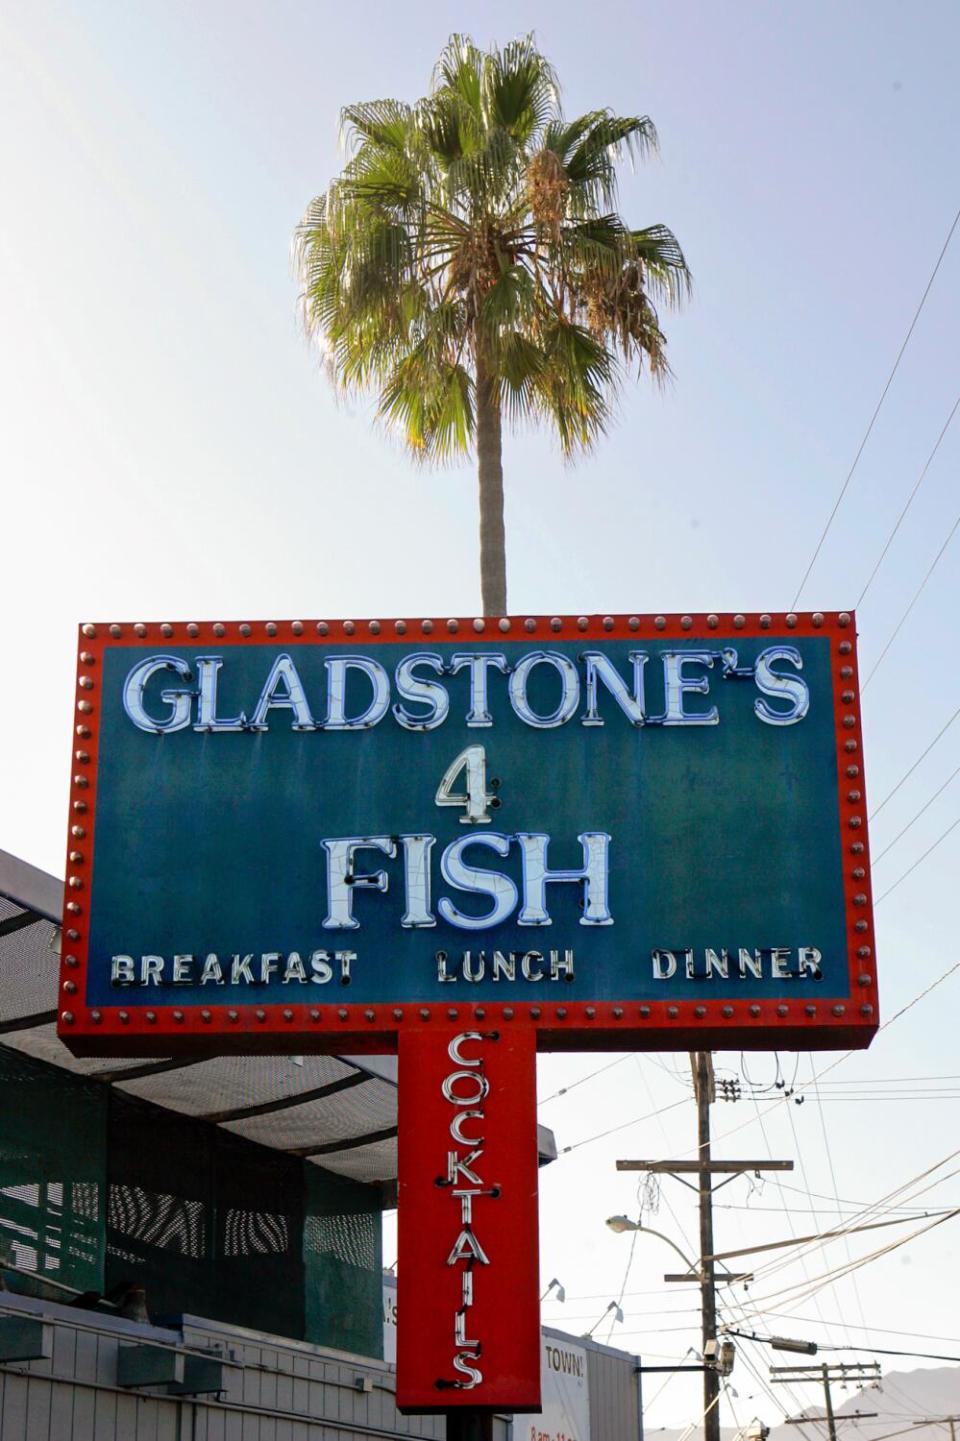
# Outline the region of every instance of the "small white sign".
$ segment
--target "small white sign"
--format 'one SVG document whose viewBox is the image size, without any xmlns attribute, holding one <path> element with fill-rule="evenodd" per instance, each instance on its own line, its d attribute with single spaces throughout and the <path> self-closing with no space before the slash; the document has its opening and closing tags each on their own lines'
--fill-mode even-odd
<svg viewBox="0 0 960 1441">
<path fill-rule="evenodd" d="M 396 1364 L 397 1335 L 397 1293 L 396 1278 L 384 1276 L 382 1291 L 383 1319 L 383 1360 L 391 1364 Z"/>
<path fill-rule="evenodd" d="M 514 1441 L 589 1441 L 590 1435 L 587 1354 L 585 1349 L 567 1340 L 542 1333 L 541 1346 L 542 1412 L 514 1418 Z"/>
</svg>

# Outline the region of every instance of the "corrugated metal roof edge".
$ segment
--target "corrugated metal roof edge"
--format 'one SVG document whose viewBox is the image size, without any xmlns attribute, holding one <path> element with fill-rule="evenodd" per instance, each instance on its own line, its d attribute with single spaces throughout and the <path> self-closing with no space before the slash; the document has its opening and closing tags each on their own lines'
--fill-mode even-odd
<svg viewBox="0 0 960 1441">
<path fill-rule="evenodd" d="M 62 920 L 64 882 L 0 848 L 0 894 L 16 904 L 58 924 Z"/>
</svg>

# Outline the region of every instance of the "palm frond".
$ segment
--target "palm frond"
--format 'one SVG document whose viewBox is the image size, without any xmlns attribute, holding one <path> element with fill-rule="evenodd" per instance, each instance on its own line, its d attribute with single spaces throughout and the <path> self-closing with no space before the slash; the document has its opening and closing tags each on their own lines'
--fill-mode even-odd
<svg viewBox="0 0 960 1441">
<path fill-rule="evenodd" d="M 622 266 L 630 254 L 631 233 L 617 214 L 604 214 L 566 224 L 561 229 L 559 242 L 567 263 L 575 274 L 586 268 L 604 268 L 614 271 Z"/>
<path fill-rule="evenodd" d="M 553 323 L 544 329 L 542 343 L 547 362 L 535 383 L 541 408 L 552 420 L 565 456 L 588 450 L 607 429 L 612 410 L 612 397 L 618 382 L 618 370 L 614 353 L 585 327 L 557 317 Z"/>
<path fill-rule="evenodd" d="M 665 226 L 657 224 L 644 229 L 631 231 L 629 237 L 632 254 L 643 266 L 648 291 L 658 295 L 671 304 L 677 305 L 690 296 L 692 288 L 692 277 L 682 250 L 673 232 Z"/>
<path fill-rule="evenodd" d="M 414 122 L 420 144 L 442 166 L 452 164 L 475 149 L 482 131 L 476 116 L 460 95 L 451 91 L 443 91 L 421 100 L 415 108 Z"/>
<path fill-rule="evenodd" d="M 402 152 L 407 144 L 411 119 L 411 107 L 393 99 L 383 99 L 349 105 L 341 109 L 340 124 L 341 139 L 350 150 L 355 149 L 365 142 Z"/>
<path fill-rule="evenodd" d="M 565 169 L 581 212 L 597 206 L 612 207 L 616 200 L 616 162 L 624 150 L 630 155 L 642 157 L 658 149 L 658 139 L 655 127 L 648 117 L 622 117 L 607 111 L 592 112 L 589 124 L 566 155 Z"/>
<path fill-rule="evenodd" d="M 457 101 L 464 111 L 473 115 L 478 126 L 481 122 L 482 112 L 483 70 L 484 56 L 468 35 L 452 34 L 442 51 L 434 70 L 432 89 L 432 96 L 444 94 Z"/>
<path fill-rule="evenodd" d="M 345 169 L 337 187 L 344 200 L 357 200 L 375 208 L 405 211 L 423 204 L 423 169 L 405 152 L 364 145 Z"/>
<path fill-rule="evenodd" d="M 520 144 L 529 144 L 557 111 L 559 87 L 553 67 L 536 48 L 532 34 L 512 42 L 501 49 L 494 49 L 485 56 L 482 72 L 482 94 L 484 114 L 488 128 L 503 128 Z"/>
<path fill-rule="evenodd" d="M 380 392 L 378 415 L 399 431 L 411 450 L 420 459 L 442 461 L 467 451 L 474 432 L 473 380 L 466 368 L 456 362 L 437 356 L 430 342 L 419 345 L 399 360 Z"/>
<path fill-rule="evenodd" d="M 500 377 L 500 401 L 509 418 L 516 424 L 535 419 L 543 412 L 543 406 L 539 388 L 549 363 L 547 355 L 529 336 L 518 330 L 504 333 L 500 338 L 497 358 Z"/>
</svg>

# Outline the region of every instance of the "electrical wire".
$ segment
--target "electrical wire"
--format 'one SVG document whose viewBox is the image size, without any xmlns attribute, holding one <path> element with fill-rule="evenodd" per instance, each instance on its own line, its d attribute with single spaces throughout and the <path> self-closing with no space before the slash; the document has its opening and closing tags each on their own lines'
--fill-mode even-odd
<svg viewBox="0 0 960 1441">
<path fill-rule="evenodd" d="M 885 1077 L 854 1078 L 846 1079 L 842 1078 L 822 1084 L 829 1086 L 858 1085 L 905 1085 L 909 1083 L 934 1083 L 960 1081 L 960 1073 L 942 1073 L 928 1076 L 920 1075 L 893 1077 Z"/>
<path fill-rule="evenodd" d="M 567 1094 L 571 1091 L 600 1075 L 621 1064 L 630 1057 L 630 1052 L 620 1056 L 563 1087 L 538 1102 L 538 1106 L 542 1106 Z"/>
<path fill-rule="evenodd" d="M 871 1438 L 871 1441 L 893 1441 L 894 1438 L 909 1434 L 917 1435 L 914 1424 L 911 1422 L 910 1426 L 888 1433 L 884 1433 L 879 1437 Z M 883 1387 L 889 1386 L 889 1380 L 885 1377 L 883 1381 Z"/>
<path fill-rule="evenodd" d="M 656 1402 L 669 1385 L 675 1380 L 678 1373 L 676 1371 L 667 1377 L 650 1398 L 643 1396 L 643 1407 L 644 1417 L 652 1409 Z M 689 1356 L 699 1354 L 694 1346 L 690 1346 L 677 1365 L 683 1365 Z M 645 1426 L 645 1432 L 649 1432 L 650 1428 Z"/>
<path fill-rule="evenodd" d="M 960 715 L 960 706 L 958 706 L 941 729 L 916 760 L 887 794 L 884 798 L 868 816 L 868 821 L 872 822 L 879 813 L 913 773 Z"/>
<path fill-rule="evenodd" d="M 721 1388 L 734 1420 L 736 1431 L 735 1441 L 745 1441 L 745 1430 L 740 1421 L 734 1402 L 735 1394 L 733 1389 L 728 1380 L 721 1381 Z"/>
<path fill-rule="evenodd" d="M 958 1149 L 900 1185 L 876 1202 L 865 1208 L 860 1219 L 865 1222 L 871 1217 L 882 1213 L 881 1208 L 894 1198 L 916 1186 L 923 1181 L 927 1180 L 960 1154 Z M 803 1294 L 813 1295 L 825 1285 L 829 1285 L 831 1277 L 846 1274 L 848 1269 L 840 1267 L 828 1272 L 818 1280 L 817 1286 L 804 1293 L 803 1287 L 787 1287 L 759 1300 L 768 1301 L 782 1295 L 787 1295 L 792 1289 L 798 1293 L 792 1298 L 794 1303 L 802 1298 Z M 755 1269 L 755 1276 L 771 1277 L 792 1264 L 796 1257 L 778 1258 Z M 914 1190 L 914 1196 L 922 1195 L 935 1188 L 960 1171 L 960 1166 L 955 1170 L 930 1182 L 919 1191 Z M 912 1236 L 884 1248 L 864 1258 L 857 1265 L 863 1264 L 910 1240 Z M 939 1219 L 932 1224 L 937 1225 L 959 1212 L 951 1211 L 939 1214 Z M 826 1237 L 813 1245 L 810 1250 L 820 1250 L 826 1243 Z M 930 1227 L 921 1229 L 913 1235 L 921 1234 Z M 756 1305 L 752 1308 L 756 1314 Z M 841 1322 L 845 1327 L 847 1323 Z"/>
<path fill-rule="evenodd" d="M 883 1205 L 884 1198 L 871 1202 L 865 1202 L 848 1198 L 841 1198 L 841 1204 L 857 1207 L 859 1212 L 868 1213 L 875 1210 Z M 800 1195 L 812 1195 L 819 1199 L 829 1200 L 830 1198 L 820 1193 L 804 1191 L 783 1181 L 775 1182 L 781 1190 L 785 1190 Z M 893 1210 L 902 1210 L 915 1209 L 903 1205 L 895 1206 L 884 1206 L 883 1215 Z M 895 1191 L 889 1194 L 893 1195 L 897 1193 Z M 951 1160 L 951 1156 L 944 1159 Z"/>
<path fill-rule="evenodd" d="M 960 1355 L 945 1355 L 905 1350 L 891 1349 L 872 1346 L 842 1345 L 827 1344 L 817 1342 L 818 1352 L 826 1351 L 843 1352 L 865 1352 L 869 1354 L 875 1354 L 926 1359 L 960 1362 Z M 724 1327 L 725 1334 L 770 1345 L 775 1338 L 744 1334 L 731 1327 Z M 885 1378 L 884 1385 L 890 1384 Z"/>
<path fill-rule="evenodd" d="M 826 538 L 852 479 L 917 323 L 960 219 L 960 209 L 953 220 L 917 308 L 857 451 L 807 567 L 790 609 L 795 610 Z"/>
<path fill-rule="evenodd" d="M 881 652 L 860 688 L 862 696 L 885 658 L 932 576 L 960 525 L 960 515 L 959 513 L 939 550 Z"/>
<path fill-rule="evenodd" d="M 914 997 L 892 1016 L 878 1027 L 878 1034 L 888 1028 L 909 1011 L 952 975 L 960 966 L 960 961 L 957 961 Z M 859 1054 L 858 1050 L 851 1049 L 843 1053 L 817 1074 L 820 1079 L 855 1054 Z"/>
<path fill-rule="evenodd" d="M 640 1231 L 633 1231 L 626 1266 L 616 1303 L 617 1309 L 622 1312 L 622 1303 L 632 1268 L 636 1246 L 636 1242 Z M 607 1336 L 607 1344 L 610 1344 L 613 1332 L 613 1328 L 617 1318 L 617 1314 L 614 1310 Z"/>
<path fill-rule="evenodd" d="M 895 837 L 877 854 L 872 857 L 871 866 L 875 866 L 900 840 L 960 773 L 960 765 L 951 774 L 938 788 Z"/>
<path fill-rule="evenodd" d="M 788 1116 L 794 1140 L 794 1148 L 800 1163 L 804 1184 L 807 1184 L 804 1160 L 794 1125 L 792 1108 L 788 1108 Z M 773 1160 L 773 1152 L 767 1134 L 763 1118 L 758 1103 L 754 1101 L 758 1120 L 767 1150 L 769 1159 Z M 810 1280 L 806 1255 L 801 1255 L 801 1265 L 805 1275 Z M 792 1236 L 796 1236 L 796 1230 L 791 1216 L 787 1215 L 786 1219 Z M 819 1230 L 819 1217 L 811 1206 L 810 1213 Z M 819 1314 L 820 1304 L 819 1299 L 815 1299 L 814 1304 Z M 776 1066 L 779 1074 L 779 1059 Z"/>
<path fill-rule="evenodd" d="M 860 1258 L 855 1262 L 835 1268 L 825 1273 L 819 1280 L 809 1287 L 789 1285 L 758 1299 L 753 1314 L 759 1314 L 764 1303 L 780 1297 L 790 1297 L 795 1302 L 814 1295 L 834 1281 L 850 1274 L 868 1264 L 885 1256 L 945 1223 L 950 1219 L 958 1215 L 960 1211 L 955 1211 L 934 1220 L 927 1226 L 921 1227 L 906 1237 L 894 1241 Z"/>
<path fill-rule="evenodd" d="M 787 1420 L 786 1410 L 769 1381 L 759 1372 L 750 1359 L 745 1348 L 739 1348 L 740 1359 L 776 1408 L 784 1413 L 784 1420 Z M 825 1422 L 817 1418 L 804 1418 L 803 1423 L 797 1426 L 798 1433 L 804 1438 L 803 1424 L 815 1428 L 815 1436 L 822 1437 L 826 1432 Z M 783 1392 L 795 1411 L 803 1411 L 803 1406 L 793 1386 L 788 1383 L 784 1385 Z M 767 1364 L 765 1355 L 756 1347 L 756 1353 L 762 1366 Z"/>
<path fill-rule="evenodd" d="M 864 1207 L 853 1226 L 846 1228 L 848 1234 L 867 1226 L 877 1224 L 875 1218 L 886 1214 L 889 1201 L 916 1186 L 924 1180 L 930 1183 L 912 1192 L 915 1197 L 926 1194 L 960 1172 L 960 1166 L 933 1181 L 928 1179 L 960 1154 L 958 1149 L 900 1185 L 879 1200 Z M 756 1269 L 755 1274 L 771 1275 L 789 1265 L 792 1258 L 779 1258 Z M 957 1212 L 957 1208 L 939 1211 L 935 1214 L 944 1219 Z M 923 1218 L 909 1216 L 897 1218 L 896 1224 L 915 1219 L 926 1219 L 932 1214 L 928 1212 Z M 878 1224 L 895 1224 L 889 1219 Z"/>
<path fill-rule="evenodd" d="M 663 1203 L 675 1224 L 687 1251 L 691 1252 L 694 1248 L 686 1228 L 677 1214 L 666 1193 L 661 1192 Z M 654 1104 L 653 1092 L 645 1068 L 641 1063 L 639 1056 L 635 1056 L 636 1065 L 646 1092 L 651 1103 Z M 661 1116 L 657 1116 L 658 1124 L 668 1155 L 671 1147 L 671 1141 Z"/>
<path fill-rule="evenodd" d="M 825 1152 L 834 1193 L 838 1219 L 840 1212 L 839 1190 L 822 1102 L 819 1084 L 815 1072 L 812 1052 L 808 1056 L 809 1067 L 820 1119 Z M 856 1276 L 852 1274 L 851 1279 L 853 1293 L 861 1319 L 865 1324 L 865 1316 Z M 848 1260 L 852 1260 L 848 1238 L 843 1241 Z"/>
<path fill-rule="evenodd" d="M 960 1338 L 938 1336 L 933 1333 L 918 1333 L 877 1326 L 866 1327 L 868 1334 L 876 1334 L 906 1336 L 912 1339 L 926 1339 L 960 1346 Z M 772 1311 L 768 1311 L 764 1314 L 778 1320 L 814 1325 L 818 1324 L 816 1318 Z M 850 1322 L 852 1330 L 865 1329 Z M 828 1324 L 842 1325 L 842 1321 Z"/>
<path fill-rule="evenodd" d="M 571 1153 L 575 1150 L 623 1130 L 663 1115 L 686 1103 L 685 1099 L 681 1099 L 664 1107 L 659 1110 L 637 1117 L 595 1134 L 582 1139 L 561 1149 L 558 1154 L 558 1158 Z"/>
<path fill-rule="evenodd" d="M 892 543 L 918 492 L 931 464 L 935 457 L 960 405 L 960 394 L 958 394 L 946 421 L 895 524 L 867 581 L 856 602 L 856 608 L 860 607 L 889 550 Z"/>
<path fill-rule="evenodd" d="M 701 1414 L 686 1426 L 677 1441 L 688 1441 L 701 1428 L 705 1428 L 706 1419 L 714 1407 L 718 1406 L 722 1393 L 718 1390 L 717 1394 Z"/>
<path fill-rule="evenodd" d="M 878 1034 L 891 1026 L 951 976 L 960 966 L 958 960 L 878 1027 Z M 859 1049 L 850 1049 L 837 1057 L 821 1071 L 816 1073 L 818 1081 L 849 1059 L 852 1055 L 860 1055 Z M 756 1123 L 755 1118 L 751 1118 L 746 1121 L 723 1132 L 713 1138 L 714 1142 L 726 1140 Z M 782 1095 L 775 1100 L 772 1100 L 766 1108 L 767 1112 L 772 1111 L 781 1100 L 788 1101 L 788 1097 Z M 696 1156 L 700 1149 L 698 1144 L 681 1153 L 683 1157 Z"/>
<path fill-rule="evenodd" d="M 808 1215 L 810 1211 L 802 1211 L 797 1208 L 779 1207 L 772 1206 L 768 1207 L 748 1205 L 740 1205 L 733 1203 L 714 1202 L 714 1210 L 729 1210 L 738 1211 L 750 1214 L 772 1214 L 780 1216 Z M 918 1215 L 922 1216 L 931 1214 L 927 1209 L 915 1207 L 909 1209 L 901 1219 L 906 1220 L 914 1218 Z M 843 1213 L 844 1219 L 853 1219 L 858 1214 L 853 1211 L 847 1211 Z M 890 1208 L 898 1210 L 907 1208 Z M 952 1209 L 947 1206 L 943 1209 Z"/>
<path fill-rule="evenodd" d="M 827 1095 L 822 1098 L 825 1103 L 837 1103 L 876 1104 L 899 1103 L 923 1104 L 933 1102 L 954 1102 L 960 1099 L 960 1089 L 948 1092 L 920 1092 L 909 1094 L 884 1094 L 878 1095 L 867 1092 L 836 1093 Z"/>
<path fill-rule="evenodd" d="M 958 816 L 927 849 L 920 857 L 874 900 L 874 907 L 878 905 L 888 896 L 921 865 L 924 860 L 937 849 L 942 842 L 947 838 L 960 823 L 960 816 Z"/>
</svg>

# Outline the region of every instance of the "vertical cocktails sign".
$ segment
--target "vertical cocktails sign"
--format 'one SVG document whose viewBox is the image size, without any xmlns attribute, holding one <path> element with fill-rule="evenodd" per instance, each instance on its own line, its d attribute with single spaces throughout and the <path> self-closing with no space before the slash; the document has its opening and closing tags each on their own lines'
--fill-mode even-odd
<svg viewBox="0 0 960 1441">
<path fill-rule="evenodd" d="M 398 1405 L 412 1411 L 445 1410 L 457 1395 L 510 1412 L 538 1409 L 540 1402 L 535 1037 L 532 1028 L 485 1026 L 481 1029 L 412 1028 L 400 1037 L 398 1240 Z"/>
<path fill-rule="evenodd" d="M 437 1354 L 402 1399 L 422 1410 L 427 1371 L 441 1409 L 460 1399 L 502 1407 L 496 1346 L 473 1333 L 497 1287 L 495 1254 L 468 1215 L 502 1236 L 532 1223 L 504 1177 L 518 1161 L 501 1152 L 497 1069 L 542 1049 L 866 1046 L 878 1024 L 854 625 L 851 614 L 797 614 L 85 625 L 80 638 L 59 1034 L 80 1055 L 401 1050 L 401 1194 L 429 1185 L 429 1242 L 446 1248 L 436 1294 L 453 1304 L 454 1356 Z M 484 1155 L 444 1185 L 455 1124 L 469 1137 L 483 1121 Z M 529 1080 L 512 1072 L 514 1129 L 536 1157 Z M 416 1173 L 405 1161 L 421 1143 L 403 1108 L 416 1094 L 438 1130 Z M 487 1258 L 456 1253 L 453 1212 Z M 409 1254 L 415 1245 L 409 1210 L 400 1227 Z M 503 1385 L 518 1410 L 523 1385 Z M 400 1339 L 409 1376 L 416 1358 Z"/>
</svg>

